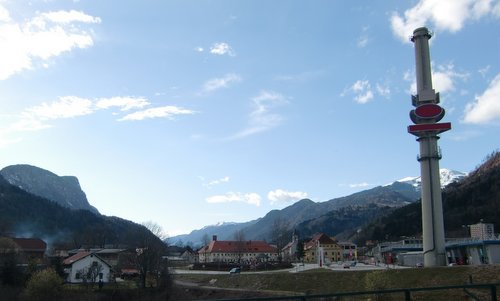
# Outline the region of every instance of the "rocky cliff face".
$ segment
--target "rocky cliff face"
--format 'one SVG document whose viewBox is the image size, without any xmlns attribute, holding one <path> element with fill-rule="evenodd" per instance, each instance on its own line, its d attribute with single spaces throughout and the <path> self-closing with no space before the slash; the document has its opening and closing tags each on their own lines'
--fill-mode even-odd
<svg viewBox="0 0 500 301">
<path fill-rule="evenodd" d="M 18 187 L 28 192 L 55 202 L 64 207 L 72 209 L 84 209 L 99 214 L 98 210 L 89 204 L 85 194 L 81 188 L 78 179 L 73 176 L 59 176 L 51 172 L 34 166 L 26 165 L 12 165 L 1 170 L 0 173 L 9 183 Z"/>
</svg>

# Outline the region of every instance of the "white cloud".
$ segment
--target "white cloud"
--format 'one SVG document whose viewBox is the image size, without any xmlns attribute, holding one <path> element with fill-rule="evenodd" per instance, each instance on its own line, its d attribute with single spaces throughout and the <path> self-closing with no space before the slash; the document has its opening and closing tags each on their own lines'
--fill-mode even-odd
<svg viewBox="0 0 500 301">
<path fill-rule="evenodd" d="M 344 91 L 339 96 L 343 97 L 347 95 L 353 95 L 353 100 L 357 103 L 361 104 L 365 104 L 373 100 L 376 94 L 385 98 L 389 98 L 391 94 L 391 91 L 388 85 L 379 83 L 375 83 L 375 89 L 372 88 L 372 85 L 369 80 L 358 80 L 350 86 L 344 89 Z"/>
<path fill-rule="evenodd" d="M 352 188 L 363 188 L 371 186 L 369 183 L 364 182 L 362 183 L 349 184 L 349 187 Z"/>
<path fill-rule="evenodd" d="M 133 109 L 139 108 L 139 109 L 149 105 L 150 103 L 145 98 L 139 97 L 138 98 L 134 97 L 128 97 L 130 96 L 123 97 L 117 96 L 119 97 L 103 98 L 99 99 L 95 104 L 97 108 L 102 109 L 108 109 L 112 107 L 119 107 L 121 111 L 127 111 Z"/>
<path fill-rule="evenodd" d="M 26 109 L 17 116 L 17 120 L 0 130 L 0 134 L 4 136 L 15 132 L 36 131 L 46 129 L 53 126 L 45 122 L 51 120 L 73 118 L 92 114 L 99 110 L 114 108 L 118 108 L 122 112 L 134 109 L 140 109 L 151 104 L 145 98 L 128 96 L 120 97 L 100 98 L 96 100 L 87 99 L 74 96 L 64 96 L 53 102 L 43 102 L 42 104 L 30 107 Z M 118 120 L 143 120 L 149 118 L 172 118 L 177 115 L 193 114 L 196 112 L 186 109 L 173 106 L 165 106 L 139 111 L 126 115 Z"/>
<path fill-rule="evenodd" d="M 391 93 L 389 86 L 384 86 L 378 83 L 376 85 L 376 89 L 378 94 L 384 97 L 389 97 Z"/>
<path fill-rule="evenodd" d="M 42 121 L 33 116 L 31 116 L 28 114 L 23 114 L 23 117 L 6 128 L 4 130 L 5 133 L 17 132 L 30 131 L 37 131 L 49 128 L 51 127 L 50 125 L 46 124 Z"/>
<path fill-rule="evenodd" d="M 493 121 L 500 118 L 500 74 L 497 74 L 495 78 L 491 81 L 487 89 L 483 93 L 482 95 L 476 97 L 474 101 L 466 105 L 465 110 L 465 115 L 463 120 L 465 123 L 480 124 L 485 124 Z"/>
<path fill-rule="evenodd" d="M 226 176 L 222 178 L 214 180 L 212 180 L 207 183 L 205 178 L 201 176 L 197 177 L 202 181 L 202 185 L 207 188 L 210 189 L 214 186 L 219 185 L 223 183 L 227 183 L 230 181 L 230 177 L 228 176 Z"/>
<path fill-rule="evenodd" d="M 97 17 L 90 16 L 80 11 L 70 10 L 72 11 L 64 11 L 59 11 L 45 13 L 42 13 L 39 18 L 42 22 L 46 20 L 56 23 L 65 24 L 69 24 L 73 22 L 92 23 L 100 23 L 101 19 Z"/>
<path fill-rule="evenodd" d="M 261 91 L 261 93 L 252 99 L 254 110 L 250 113 L 249 118 L 248 126 L 243 130 L 230 138 L 236 139 L 241 138 L 268 130 L 277 126 L 283 122 L 283 118 L 281 115 L 269 112 L 271 109 L 284 104 L 288 103 L 285 97 L 279 93 L 271 91 Z"/>
<path fill-rule="evenodd" d="M 276 190 L 268 192 L 267 197 L 271 202 L 271 204 L 282 203 L 289 203 L 297 201 L 302 199 L 307 198 L 307 193 L 298 191 L 294 192 L 285 191 L 281 189 L 276 189 Z"/>
<path fill-rule="evenodd" d="M 9 11 L 4 7 L 0 4 L 0 22 L 10 22 L 11 20 Z"/>
<path fill-rule="evenodd" d="M 481 75 L 484 78 L 489 71 L 491 67 L 492 66 L 489 65 L 485 66 L 485 67 L 478 70 L 478 71 Z M 500 2 L 499 3 L 500 5 Z"/>
<path fill-rule="evenodd" d="M 207 185 L 211 186 L 229 182 L 230 178 L 227 176 L 225 177 L 224 177 L 220 179 L 210 181 Z"/>
<path fill-rule="evenodd" d="M 235 56 L 235 54 L 232 48 L 227 43 L 221 42 L 223 43 L 214 43 L 210 49 L 210 53 L 218 55 L 224 55 L 226 54 L 230 56 Z"/>
<path fill-rule="evenodd" d="M 362 33 L 360 37 L 358 38 L 357 45 L 359 48 L 363 48 L 367 46 L 370 39 L 367 33 L 368 33 L 369 28 L 370 27 L 366 26 L 362 28 Z"/>
<path fill-rule="evenodd" d="M 409 42 L 409 37 L 413 34 L 413 30 L 420 27 L 428 25 L 432 25 L 436 31 L 445 31 L 456 32 L 462 29 L 466 22 L 470 20 L 476 20 L 491 13 L 496 17 L 500 17 L 500 8 L 498 2 L 494 8 L 491 0 L 455 0 L 451 1 L 435 0 L 420 0 L 415 6 L 405 11 L 402 17 L 396 12 L 393 13 L 390 19 L 392 29 L 394 34 L 405 42 Z"/>
<path fill-rule="evenodd" d="M 441 93 L 450 92 L 455 90 L 455 83 L 457 79 L 464 80 L 468 78 L 469 74 L 455 71 L 453 64 L 439 65 L 435 66 L 432 63 L 432 80 L 434 90 Z M 416 76 L 410 76 L 410 72 L 405 72 L 404 79 L 412 82 L 410 88 L 410 94 L 417 94 Z"/>
<path fill-rule="evenodd" d="M 49 103 L 45 103 L 45 102 L 40 105 L 29 108 L 24 113 L 33 118 L 44 120 L 58 119 L 65 118 L 69 118 L 91 114 L 93 111 L 93 105 L 92 101 L 87 99 L 81 98 L 74 96 L 65 96 L 56 101 Z"/>
<path fill-rule="evenodd" d="M 227 88 L 232 83 L 241 81 L 241 77 L 240 76 L 236 74 L 230 73 L 221 78 L 217 78 L 211 79 L 204 83 L 203 87 L 203 91 L 206 92 L 210 92 L 223 88 Z"/>
<path fill-rule="evenodd" d="M 351 91 L 355 94 L 354 99 L 357 103 L 362 104 L 364 104 L 368 102 L 373 99 L 373 93 L 371 89 L 371 85 L 368 80 L 358 80 L 348 89 Z"/>
<path fill-rule="evenodd" d="M 127 115 L 118 120 L 121 121 L 137 121 L 146 119 L 159 118 L 172 118 L 178 115 L 187 115 L 194 114 L 197 112 L 179 107 L 173 106 L 163 106 L 161 107 L 152 108 L 141 111 L 138 111 Z"/>
<path fill-rule="evenodd" d="M 261 197 L 256 193 L 247 193 L 233 192 L 229 192 L 223 195 L 217 195 L 206 198 L 206 202 L 211 203 L 222 203 L 241 202 L 246 203 L 251 205 L 260 206 L 261 202 Z"/>
<path fill-rule="evenodd" d="M 357 46 L 360 48 L 362 48 L 366 47 L 369 41 L 369 40 L 368 36 L 363 35 L 358 38 Z"/>
<path fill-rule="evenodd" d="M 498 2 L 494 7 L 492 11 L 493 15 L 498 18 L 500 18 L 500 2 Z"/>
<path fill-rule="evenodd" d="M 11 18 L 7 9 L 0 3 L 0 80 L 4 80 L 19 72 L 32 69 L 39 63 L 43 67 L 47 67 L 47 61 L 51 58 L 72 50 L 76 48 L 86 48 L 93 45 L 93 41 L 91 33 L 88 29 L 79 27 L 78 24 L 87 24 L 100 23 L 100 19 L 86 14 L 82 12 L 73 11 L 62 11 L 42 13 L 31 19 L 25 20 L 21 22 L 17 22 Z"/>
</svg>

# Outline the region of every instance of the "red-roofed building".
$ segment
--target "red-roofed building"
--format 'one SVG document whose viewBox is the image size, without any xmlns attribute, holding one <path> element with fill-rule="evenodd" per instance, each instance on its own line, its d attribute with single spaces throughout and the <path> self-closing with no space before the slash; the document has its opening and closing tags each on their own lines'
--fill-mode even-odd
<svg viewBox="0 0 500 301">
<path fill-rule="evenodd" d="M 343 250 L 339 245 L 336 240 L 323 233 L 321 233 L 313 236 L 311 240 L 307 242 L 304 246 L 304 261 L 310 263 L 317 263 L 321 266 L 335 261 L 342 260 L 342 256 Z"/>
<path fill-rule="evenodd" d="M 198 250 L 199 262 L 204 262 L 249 263 L 254 263 L 264 261 L 276 261 L 278 256 L 277 249 L 264 241 L 218 241 L 216 236 L 213 236 L 213 240 L 207 245 Z"/>
<path fill-rule="evenodd" d="M 45 250 L 46 252 L 47 244 L 43 240 L 36 238 L 9 238 L 19 247 L 20 255 L 20 259 L 21 263 L 27 263 L 33 261 L 39 264 L 43 262 L 44 258 Z"/>
</svg>

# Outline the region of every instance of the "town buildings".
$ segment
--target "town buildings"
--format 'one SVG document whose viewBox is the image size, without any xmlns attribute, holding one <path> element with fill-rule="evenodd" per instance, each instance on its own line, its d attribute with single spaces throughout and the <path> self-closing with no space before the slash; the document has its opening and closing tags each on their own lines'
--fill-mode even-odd
<svg viewBox="0 0 500 301">
<path fill-rule="evenodd" d="M 445 241 L 445 248 L 447 264 L 468 265 L 496 264 L 500 263 L 500 238 L 494 234 L 494 225 L 481 222 L 476 224 L 464 226 L 470 229 L 470 237 L 447 239 Z M 407 266 L 414 266 L 423 262 L 423 245 L 421 239 L 411 238 L 407 238 L 402 240 L 394 242 L 382 242 L 372 249 L 372 254 L 377 262 L 388 264 L 395 264 Z"/>
<path fill-rule="evenodd" d="M 342 260 L 343 258 L 343 251 L 342 247 L 338 244 L 336 240 L 323 233 L 321 233 L 313 236 L 309 241 L 304 244 L 304 262 L 311 263 L 317 263 L 321 266 Z"/>
<path fill-rule="evenodd" d="M 222 262 L 227 263 L 254 263 L 270 261 L 277 261 L 278 253 L 276 247 L 270 245 L 264 241 L 219 241 L 215 234 L 209 244 L 198 250 L 199 262 L 204 263 Z"/>
</svg>

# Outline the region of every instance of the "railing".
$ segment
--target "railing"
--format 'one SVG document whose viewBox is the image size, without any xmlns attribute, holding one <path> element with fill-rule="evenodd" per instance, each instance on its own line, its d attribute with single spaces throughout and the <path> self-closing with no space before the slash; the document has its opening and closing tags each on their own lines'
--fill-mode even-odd
<svg viewBox="0 0 500 301">
<path fill-rule="evenodd" d="M 492 283 L 488 284 L 471 284 L 461 285 L 441 286 L 431 287 L 409 288 L 378 290 L 355 292 L 346 292 L 330 294 L 313 295 L 293 296 L 271 297 L 252 298 L 232 299 L 226 299 L 210 300 L 213 301 L 279 301 L 277 300 L 286 301 L 298 300 L 302 301 L 329 300 L 347 300 L 341 297 L 348 297 L 372 295 L 376 295 L 401 294 L 402 300 L 408 301 L 412 301 L 412 293 L 421 292 L 425 292 L 445 290 L 455 290 L 459 289 L 464 291 L 469 297 L 475 300 L 481 300 L 469 291 L 469 289 L 487 289 L 489 292 L 489 301 L 498 301 L 497 296 L 497 286 L 500 286 L 500 283 Z"/>
</svg>

